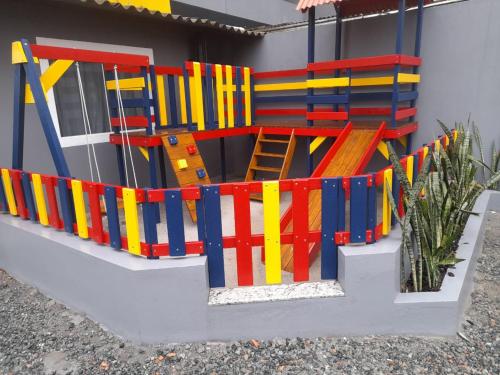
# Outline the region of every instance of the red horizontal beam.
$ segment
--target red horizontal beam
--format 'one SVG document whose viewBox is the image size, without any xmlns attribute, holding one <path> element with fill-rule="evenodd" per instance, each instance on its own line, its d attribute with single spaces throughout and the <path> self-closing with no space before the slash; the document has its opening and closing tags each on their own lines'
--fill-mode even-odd
<svg viewBox="0 0 500 375">
<path fill-rule="evenodd" d="M 203 254 L 203 241 L 194 241 L 185 243 L 186 249 L 186 254 L 189 255 L 199 254 Z M 164 243 L 160 244 L 152 244 L 153 256 L 157 257 L 164 256 L 170 256 L 170 248 L 169 244 Z"/>
<path fill-rule="evenodd" d="M 155 73 L 159 75 L 173 75 L 182 76 L 183 74 L 183 70 L 181 67 L 163 66 L 155 66 L 154 69 Z"/>
<path fill-rule="evenodd" d="M 306 112 L 306 119 L 309 120 L 347 120 L 348 118 L 348 113 L 346 112 L 323 111 L 317 111 L 319 112 Z"/>
<path fill-rule="evenodd" d="M 381 56 L 377 56 L 351 59 L 310 63 L 306 66 L 309 71 L 336 70 L 354 68 L 362 68 L 386 66 L 400 64 L 406 66 L 417 66 L 421 64 L 421 58 L 404 55 L 385 55 Z"/>
<path fill-rule="evenodd" d="M 124 118 L 116 117 L 111 118 L 111 125 L 114 127 L 120 127 L 122 123 L 124 127 L 126 122 L 126 128 L 131 127 L 148 127 L 148 119 L 144 116 L 128 116 Z M 152 121 L 154 121 L 153 118 Z"/>
<path fill-rule="evenodd" d="M 73 60 L 83 62 L 107 64 L 118 64 L 145 67 L 149 67 L 149 57 L 140 55 L 117 53 L 79 49 L 58 47 L 38 45 L 32 44 L 31 49 L 34 56 L 43 59 L 58 60 L 56 59 Z"/>
</svg>

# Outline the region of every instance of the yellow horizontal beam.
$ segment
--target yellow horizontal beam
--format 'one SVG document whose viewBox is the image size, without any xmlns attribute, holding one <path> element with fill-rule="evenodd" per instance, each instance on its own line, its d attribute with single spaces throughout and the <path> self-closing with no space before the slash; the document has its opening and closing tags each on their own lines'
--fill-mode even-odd
<svg viewBox="0 0 500 375">
<path fill-rule="evenodd" d="M 257 92 L 268 91 L 291 90 L 298 90 L 307 89 L 307 82 L 303 82 L 281 83 L 255 85 L 255 89 L 253 89 Z"/>
<path fill-rule="evenodd" d="M 70 67 L 74 61 L 72 60 L 56 60 L 44 71 L 40 77 L 40 81 L 45 93 L 52 88 Z M 33 95 L 29 84 L 26 85 L 25 102 L 28 104 L 33 104 L 35 103 Z"/>
<path fill-rule="evenodd" d="M 121 79 L 118 81 L 119 89 L 122 90 L 139 90 L 144 88 L 145 86 L 144 78 L 140 77 L 136 77 L 138 78 L 131 78 Z M 114 80 L 110 80 L 106 82 L 106 86 L 108 90 L 116 90 L 116 81 Z"/>
<path fill-rule="evenodd" d="M 328 137 L 322 136 L 318 136 L 310 143 L 309 152 L 311 154 L 313 154 L 319 147 L 327 138 Z"/>
<path fill-rule="evenodd" d="M 341 78 L 333 78 L 317 79 L 313 79 L 307 80 L 307 87 L 310 88 L 328 88 L 341 87 L 345 87 L 349 86 L 350 81 L 349 77 L 343 77 Z"/>
<path fill-rule="evenodd" d="M 351 81 L 351 86 L 354 87 L 371 86 L 388 85 L 392 85 L 393 83 L 393 77 L 391 76 L 384 76 L 382 77 L 378 77 L 356 78 L 352 78 Z"/>
<path fill-rule="evenodd" d="M 419 74 L 399 73 L 398 76 L 398 83 L 419 83 L 420 81 L 420 76 Z"/>
</svg>

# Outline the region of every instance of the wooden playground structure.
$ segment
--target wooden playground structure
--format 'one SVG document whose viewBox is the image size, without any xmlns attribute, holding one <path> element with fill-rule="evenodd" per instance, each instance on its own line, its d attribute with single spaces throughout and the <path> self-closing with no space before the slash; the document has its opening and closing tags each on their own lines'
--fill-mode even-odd
<svg viewBox="0 0 500 375">
<path fill-rule="evenodd" d="M 398 141 L 407 149 L 403 161 L 410 179 L 416 176 L 429 147 L 447 146 L 445 138 L 412 152 L 411 135 L 419 128 L 416 122 L 422 24 L 424 1 L 387 0 L 384 10 L 399 8 L 395 54 L 346 59 L 340 57 L 342 18 L 382 9 L 369 9 L 371 2 L 352 0 L 335 3 L 338 15 L 335 60 L 318 62 L 314 60 L 315 1 L 300 1 L 298 8 L 309 11 L 308 60 L 303 69 L 257 72 L 251 67 L 188 61 L 181 67 L 151 65 L 145 56 L 63 48 L 31 44 L 23 39 L 12 44 L 12 61 L 15 70 L 13 156 L 12 169 L 3 168 L 0 189 L 0 206 L 6 212 L 116 248 L 151 258 L 204 254 L 208 256 L 210 285 L 215 288 L 225 286 L 223 248 L 236 248 L 238 285 L 252 285 L 252 247 L 261 246 L 267 284 L 280 283 L 282 269 L 293 273 L 294 281 L 309 281 L 309 266 L 320 253 L 322 279 L 337 278 L 337 245 L 349 243 L 371 243 L 390 232 L 391 216 L 387 193 L 399 197 L 399 185 L 389 165 L 377 172 L 365 173 L 368 164 L 377 150 L 388 160 L 386 141 Z M 115 147 L 121 187 L 102 183 L 94 150 L 88 145 L 89 165 L 95 164 L 98 178 L 89 182 L 73 179 L 58 140 L 45 95 L 73 65 L 79 73 L 78 63 L 102 64 L 112 132 L 108 141 Z M 36 106 L 58 176 L 47 176 L 23 171 L 24 110 L 27 103 Z M 252 136 L 254 147 L 244 181 L 226 183 L 224 138 Z M 222 184 L 212 184 L 197 144 L 209 139 L 220 139 Z M 401 54 L 406 6 L 417 5 L 417 25 L 414 55 Z M 235 236 L 222 236 L 220 200 L 223 194 L 234 198 Z M 263 201 L 264 233 L 253 233 L 250 223 L 250 199 Z M 149 181 L 137 181 L 131 147 L 138 147 L 148 164 Z M 198 241 L 186 241 L 184 232 L 183 201 L 198 230 Z M 294 157 L 306 158 L 308 167 L 301 179 L 286 179 Z M 165 207 L 168 243 L 158 243 L 157 224 L 162 221 L 159 204 Z M 279 209 L 280 195 L 291 191 L 292 203 L 281 217 Z M 165 158 L 170 164 L 179 186 L 168 188 Z M 306 138 L 306 155 L 298 155 L 295 144 L 300 137 Z M 40 58 L 52 61 L 48 69 L 40 73 L 38 66 Z M 314 162 L 320 146 L 329 144 L 326 154 Z M 126 235 L 120 227 L 121 215 L 126 222 Z M 141 115 L 125 115 L 130 108 Z M 83 118 L 86 131 L 91 126 Z M 142 218 L 143 234 L 139 229 Z"/>
</svg>

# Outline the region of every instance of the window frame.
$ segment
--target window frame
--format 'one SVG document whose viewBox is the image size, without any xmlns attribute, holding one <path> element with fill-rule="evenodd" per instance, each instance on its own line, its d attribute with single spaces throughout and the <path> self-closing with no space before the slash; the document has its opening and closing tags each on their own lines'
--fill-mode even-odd
<svg viewBox="0 0 500 375">
<path fill-rule="evenodd" d="M 148 56 L 151 64 L 154 64 L 154 54 L 152 48 L 148 48 L 129 46 L 101 43 L 49 38 L 41 37 L 36 37 L 36 43 L 42 45 L 46 45 L 58 47 L 84 49 L 96 51 L 105 51 L 119 53 L 124 53 L 142 55 Z M 87 145 L 87 139 L 89 144 L 109 143 L 109 134 L 112 134 L 111 128 L 109 132 L 94 133 L 88 136 L 84 135 L 62 136 L 61 133 L 55 97 L 52 87 L 47 93 L 48 106 L 54 125 L 56 133 L 62 148 L 81 146 Z M 46 59 L 40 59 L 40 67 L 42 74 L 49 66 L 49 61 Z"/>
</svg>

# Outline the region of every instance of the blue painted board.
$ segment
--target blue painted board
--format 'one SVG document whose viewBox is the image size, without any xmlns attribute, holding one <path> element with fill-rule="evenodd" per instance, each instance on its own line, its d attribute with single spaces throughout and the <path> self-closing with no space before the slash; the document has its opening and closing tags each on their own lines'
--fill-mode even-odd
<svg viewBox="0 0 500 375">
<path fill-rule="evenodd" d="M 325 280 L 330 279 L 336 279 L 338 274 L 338 247 L 335 242 L 335 234 L 338 230 L 339 193 L 341 189 L 342 178 L 324 178 L 322 181 L 322 209 L 321 213 L 322 217 L 321 268 L 321 279 Z"/>
<path fill-rule="evenodd" d="M 168 238 L 169 240 L 170 256 L 182 256 L 186 255 L 185 242 L 184 222 L 183 218 L 181 190 L 167 190 L 164 194 L 166 213 Z"/>
<path fill-rule="evenodd" d="M 108 222 L 108 227 L 110 242 L 110 246 L 118 250 L 122 249 L 122 243 L 121 238 L 119 218 L 118 212 L 116 191 L 114 187 L 110 186 L 106 186 L 104 190 L 105 203 L 106 209 L 106 214 Z"/>
<path fill-rule="evenodd" d="M 24 172 L 22 172 L 22 181 L 21 179 L 25 200 L 25 202 L 28 209 L 28 213 L 30 218 L 33 222 L 37 222 L 37 214 L 33 195 L 31 186 L 30 177 L 28 173 Z"/>
</svg>

